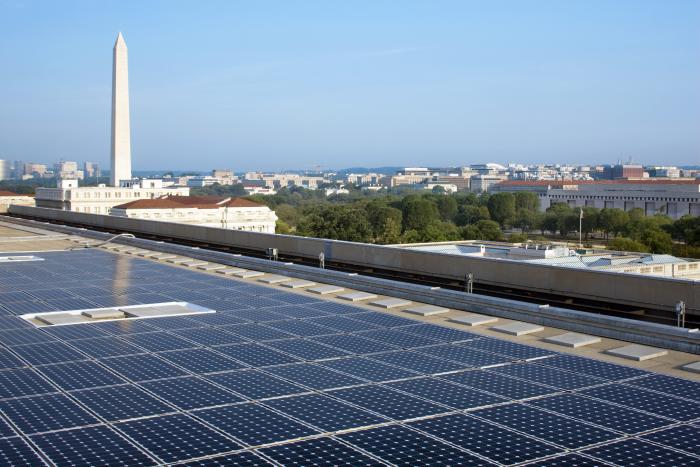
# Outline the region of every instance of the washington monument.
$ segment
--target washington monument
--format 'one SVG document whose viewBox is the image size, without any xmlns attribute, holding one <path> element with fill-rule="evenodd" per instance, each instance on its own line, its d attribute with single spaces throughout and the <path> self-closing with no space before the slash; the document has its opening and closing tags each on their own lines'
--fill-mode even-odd
<svg viewBox="0 0 700 467">
<path fill-rule="evenodd" d="M 128 81 L 128 63 L 127 46 L 121 33 L 119 33 L 113 49 L 112 115 L 111 140 L 111 166 L 110 185 L 120 187 L 120 182 L 126 180 L 132 180 L 131 165 L 130 128 Z"/>
</svg>

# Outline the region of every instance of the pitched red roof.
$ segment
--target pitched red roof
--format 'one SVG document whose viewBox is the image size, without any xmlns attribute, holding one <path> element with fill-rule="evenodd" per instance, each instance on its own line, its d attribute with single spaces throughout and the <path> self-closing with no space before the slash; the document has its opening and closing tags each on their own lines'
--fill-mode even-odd
<svg viewBox="0 0 700 467">
<path fill-rule="evenodd" d="M 230 207 L 262 207 L 266 205 L 259 203 L 247 199 L 241 198 L 235 198 L 230 200 L 223 204 L 223 206 Z"/>
<path fill-rule="evenodd" d="M 187 208 L 210 209 L 217 209 L 220 207 L 259 207 L 264 205 L 248 200 L 240 198 L 235 199 L 215 197 L 168 196 L 167 197 L 152 199 L 141 199 L 115 206 L 116 209 L 168 209 Z"/>
<path fill-rule="evenodd" d="M 22 194 L 20 194 L 4 190 L 0 190 L 0 196 L 7 197 L 27 196 L 31 196 L 30 195 Z"/>
<path fill-rule="evenodd" d="M 116 209 L 158 209 L 181 208 L 186 207 L 181 204 L 167 199 L 160 198 L 156 199 L 140 199 L 125 203 L 114 207 Z"/>
</svg>

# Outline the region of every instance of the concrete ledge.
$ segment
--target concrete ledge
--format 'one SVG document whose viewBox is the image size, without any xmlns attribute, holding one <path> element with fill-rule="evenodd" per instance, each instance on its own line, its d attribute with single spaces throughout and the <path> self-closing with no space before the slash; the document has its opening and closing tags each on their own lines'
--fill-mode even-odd
<svg viewBox="0 0 700 467">
<path fill-rule="evenodd" d="M 370 300 L 378 297 L 377 295 L 369 293 L 363 292 L 352 292 L 342 295 L 338 295 L 337 298 L 344 300 L 353 302 L 360 301 Z"/>
<path fill-rule="evenodd" d="M 174 258 L 168 259 L 167 262 L 173 264 L 182 264 L 187 262 L 192 261 L 192 258 L 186 257 L 176 257 Z"/>
<path fill-rule="evenodd" d="M 303 280 L 291 280 L 293 281 L 286 282 L 281 284 L 282 287 L 294 289 L 304 288 L 314 286 L 316 285 L 316 282 L 309 281 Z"/>
<path fill-rule="evenodd" d="M 221 269 L 226 268 L 226 266 L 221 264 L 218 264 L 210 263 L 205 265 L 199 266 L 196 268 L 198 269 L 206 271 L 213 271 Z"/>
<path fill-rule="evenodd" d="M 573 348 L 576 348 L 601 342 L 601 338 L 595 336 L 591 336 L 583 334 L 573 333 L 566 333 L 560 335 L 544 338 L 542 341 Z"/>
<path fill-rule="evenodd" d="M 635 361 L 644 361 L 666 355 L 668 353 L 666 350 L 635 344 L 626 346 L 608 350 L 604 353 L 611 355 Z"/>
<path fill-rule="evenodd" d="M 345 288 L 333 285 L 322 285 L 308 289 L 308 292 L 321 295 L 333 294 L 343 292 Z"/>
<path fill-rule="evenodd" d="M 240 278 L 253 278 L 262 276 L 266 273 L 260 271 L 244 270 L 246 271 L 237 272 L 233 273 L 234 276 Z"/>
<path fill-rule="evenodd" d="M 494 317 L 471 313 L 467 313 L 467 314 L 456 317 L 449 320 L 454 323 L 463 324 L 469 326 L 478 326 L 495 323 L 499 319 Z"/>
<path fill-rule="evenodd" d="M 209 264 L 205 261 L 193 260 L 189 261 L 187 261 L 179 264 L 184 266 L 191 267 L 200 268 L 198 267 L 203 266 Z"/>
<path fill-rule="evenodd" d="M 169 259 L 176 258 L 176 255 L 169 254 L 165 253 L 155 253 L 147 256 L 151 259 L 161 260 L 165 260 Z"/>
<path fill-rule="evenodd" d="M 505 324 L 491 327 L 490 329 L 499 332 L 515 336 L 525 335 L 543 331 L 545 329 L 541 326 L 529 323 L 519 322 L 513 322 L 511 323 Z"/>
<path fill-rule="evenodd" d="M 399 307 L 411 305 L 413 302 L 406 300 L 395 298 L 388 298 L 371 302 L 370 304 L 382 308 L 387 309 L 391 309 Z"/>
<path fill-rule="evenodd" d="M 218 274 L 227 275 L 234 275 L 232 274 L 243 272 L 247 270 L 240 268 L 232 268 L 228 267 L 224 269 L 220 269 L 216 271 Z"/>
<path fill-rule="evenodd" d="M 258 282 L 269 284 L 277 284 L 290 281 L 294 278 L 292 278 L 287 276 L 279 275 L 268 275 L 259 279 L 258 278 Z"/>
<path fill-rule="evenodd" d="M 691 372 L 700 374 L 700 361 L 688 364 L 681 367 L 683 370 Z"/>
<path fill-rule="evenodd" d="M 442 314 L 446 313 L 450 311 L 449 309 L 432 305 L 422 305 L 405 309 L 404 312 L 415 315 L 422 316 L 430 316 Z"/>
</svg>

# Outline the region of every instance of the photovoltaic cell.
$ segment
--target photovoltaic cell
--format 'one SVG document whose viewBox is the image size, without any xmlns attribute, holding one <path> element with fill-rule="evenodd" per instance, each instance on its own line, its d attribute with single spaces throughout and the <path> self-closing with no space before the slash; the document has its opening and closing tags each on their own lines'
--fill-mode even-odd
<svg viewBox="0 0 700 467">
<path fill-rule="evenodd" d="M 356 335 L 348 334 L 333 334 L 335 335 L 318 336 L 311 339 L 313 341 L 319 342 L 323 344 L 343 350 L 349 353 L 360 355 L 396 350 L 396 346 L 391 345 L 384 343 L 363 338 Z"/>
<path fill-rule="evenodd" d="M 280 379 L 257 370 L 242 370 L 238 371 L 210 375 L 206 378 L 216 383 L 250 399 L 261 399 L 307 392 L 309 390 L 297 385 Z"/>
<path fill-rule="evenodd" d="M 302 337 L 308 337 L 332 334 L 336 333 L 336 330 L 301 320 L 287 320 L 285 321 L 279 321 L 267 323 L 266 325 L 280 331 Z"/>
<path fill-rule="evenodd" d="M 102 337 L 76 340 L 70 340 L 71 345 L 91 357 L 96 358 L 104 358 L 111 357 L 132 355 L 146 352 L 146 350 L 135 346 L 115 337 Z M 87 326 L 88 325 L 81 325 L 79 326 L 72 326 L 76 328 Z"/>
<path fill-rule="evenodd" d="M 36 452 L 21 438 L 16 437 L 10 438 L 0 439 L 0 465 L 13 466 L 29 466 L 46 465 Z"/>
<path fill-rule="evenodd" d="M 612 402 L 632 408 L 671 418 L 682 421 L 689 421 L 700 417 L 700 404 L 677 398 L 645 390 L 617 384 L 602 386 L 580 392 L 582 394 L 599 399 Z"/>
<path fill-rule="evenodd" d="M 319 362 L 320 365 L 362 379 L 373 382 L 378 382 L 396 380 L 418 376 L 419 373 L 364 358 L 355 357 L 332 360 Z"/>
<path fill-rule="evenodd" d="M 421 348 L 414 351 L 452 361 L 471 367 L 477 368 L 506 363 L 513 360 L 511 358 L 495 354 L 476 350 L 456 344 L 449 344 L 445 345 L 441 345 Z"/>
<path fill-rule="evenodd" d="M 592 456 L 617 465 L 634 466 L 688 466 L 700 464 L 700 459 L 666 448 L 658 446 L 635 439 L 628 439 L 620 442 L 592 448 L 583 452 Z"/>
<path fill-rule="evenodd" d="M 160 353 L 159 355 L 172 363 L 184 368 L 189 371 L 195 374 L 202 374 L 239 369 L 245 366 L 231 359 L 225 357 L 211 350 L 202 348 L 191 349 Z"/>
<path fill-rule="evenodd" d="M 253 446 L 261 445 L 310 435 L 318 432 L 318 431 L 294 421 L 271 410 L 256 404 L 239 405 L 215 408 L 197 411 L 196 415 L 213 426 L 233 436 L 244 443 Z"/>
<path fill-rule="evenodd" d="M 65 390 L 69 390 L 84 389 L 96 387 L 113 385 L 126 383 L 127 382 L 96 363 L 92 361 L 82 361 L 80 362 L 72 362 L 53 365 L 46 365 L 39 368 L 39 371 L 55 384 Z"/>
<path fill-rule="evenodd" d="M 267 347 L 253 343 L 217 347 L 216 351 L 251 366 L 260 367 L 298 362 L 297 358 L 291 356 Z"/>
<path fill-rule="evenodd" d="M 392 464 L 406 466 L 419 465 L 442 466 L 467 465 L 473 466 L 492 465 L 487 462 L 475 456 L 429 437 L 425 435 L 402 426 L 387 426 L 374 429 L 353 432 L 342 435 L 339 438 L 372 454 Z"/>
<path fill-rule="evenodd" d="M 63 394 L 50 394 L 41 396 L 26 397 L 0 401 L 0 410 L 25 434 L 29 434 L 83 426 L 98 423 L 98 420 Z"/>
<path fill-rule="evenodd" d="M 569 371 L 579 374 L 586 375 L 608 380 L 620 380 L 640 376 L 646 374 L 645 371 L 633 368 L 571 355 L 559 355 L 544 359 L 537 361 L 537 364 Z"/>
<path fill-rule="evenodd" d="M 395 389 L 457 409 L 468 409 L 506 402 L 508 400 L 501 397 L 482 392 L 463 386 L 431 378 L 421 378 L 385 384 L 389 387 Z"/>
<path fill-rule="evenodd" d="M 476 340 L 465 342 L 464 346 L 480 350 L 491 352 L 510 357 L 524 360 L 529 359 L 552 355 L 554 352 L 538 348 L 506 341 L 490 338 L 481 338 Z"/>
<path fill-rule="evenodd" d="M 242 324 L 240 325 L 222 326 L 223 329 L 238 336 L 256 341 L 263 341 L 289 338 L 294 337 L 290 334 L 259 324 Z"/>
<path fill-rule="evenodd" d="M 700 401 L 700 382 L 699 382 L 663 375 L 654 374 L 647 377 L 628 381 L 624 383 L 630 385 L 664 393 L 678 397 L 689 399 L 695 401 Z"/>
<path fill-rule="evenodd" d="M 308 321 L 334 330 L 338 332 L 347 332 L 345 333 L 363 331 L 375 329 L 379 329 L 379 326 L 375 326 L 364 322 L 353 320 L 343 316 L 324 316 L 317 318 L 309 319 Z"/>
<path fill-rule="evenodd" d="M 205 458 L 200 460 L 187 462 L 177 465 L 181 465 L 189 467 L 207 467 L 230 466 L 245 467 L 270 466 L 275 465 L 249 451 L 243 451 L 216 457 Z"/>
<path fill-rule="evenodd" d="M 142 387 L 156 395 L 160 398 L 184 410 L 196 409 L 234 403 L 244 401 L 244 399 L 209 382 L 195 377 L 184 377 L 140 383 Z"/>
<path fill-rule="evenodd" d="M 470 414 L 550 442 L 569 449 L 575 449 L 612 440 L 621 436 L 613 432 L 534 408 L 520 404 L 511 404 L 474 411 Z"/>
<path fill-rule="evenodd" d="M 563 371 L 530 363 L 516 364 L 497 367 L 487 370 L 539 383 L 562 389 L 575 389 L 593 386 L 603 383 L 604 381 L 587 376 Z"/>
<path fill-rule="evenodd" d="M 0 375 L 0 399 L 47 393 L 56 392 L 55 388 L 45 380 L 39 376 L 37 372 L 29 368 L 5 369 Z"/>
<path fill-rule="evenodd" d="M 434 345 L 440 343 L 440 341 L 423 337 L 393 329 L 379 329 L 355 334 L 358 336 L 397 346 L 403 348 L 411 348 Z"/>
<path fill-rule="evenodd" d="M 432 324 L 416 324 L 411 320 L 413 325 L 401 327 L 401 331 L 422 336 L 444 342 L 456 342 L 472 340 L 481 337 L 477 335 L 459 330 Z"/>
<path fill-rule="evenodd" d="M 643 439 L 684 451 L 688 453 L 700 456 L 700 426 L 681 425 L 668 429 L 654 432 L 642 437 Z"/>
<path fill-rule="evenodd" d="M 186 372 L 161 359 L 149 354 L 141 354 L 125 357 L 116 357 L 101 360 L 101 363 L 132 381 L 143 381 L 170 377 L 183 376 Z"/>
<path fill-rule="evenodd" d="M 363 381 L 348 375 L 331 370 L 321 366 L 310 363 L 295 364 L 275 367 L 269 367 L 264 370 L 276 376 L 304 386 L 319 390 L 344 387 L 356 385 L 365 383 Z"/>
<path fill-rule="evenodd" d="M 341 467 L 370 466 L 379 466 L 384 464 L 332 438 L 319 438 L 261 449 L 260 452 L 273 459 L 281 465 L 293 467 L 304 467 L 312 465 L 325 465 Z"/>
<path fill-rule="evenodd" d="M 553 393 L 557 391 L 556 389 L 530 382 L 520 380 L 481 370 L 476 370 L 440 376 L 439 378 L 452 382 L 513 399 L 524 399 Z"/>
<path fill-rule="evenodd" d="M 398 351 L 381 354 L 375 354 L 368 357 L 374 360 L 393 365 L 413 371 L 425 374 L 433 374 L 457 371 L 465 369 L 465 365 L 460 364 L 442 359 L 434 358 L 428 355 L 409 351 Z"/>
<path fill-rule="evenodd" d="M 104 426 L 97 426 L 79 429 L 55 432 L 32 436 L 31 440 L 37 444 L 43 453 L 47 455 L 51 461 L 57 465 L 106 465 L 113 466 L 156 465 L 153 460 L 135 446 L 120 436 L 111 429 Z"/>
<path fill-rule="evenodd" d="M 476 419 L 467 415 L 457 414 L 414 422 L 410 425 L 426 433 L 433 435 L 502 464 L 510 464 L 522 462 L 548 456 L 562 451 L 562 449 Z"/>
<path fill-rule="evenodd" d="M 25 363 L 7 349 L 0 348 L 0 369 L 20 368 L 27 365 Z"/>
<path fill-rule="evenodd" d="M 357 387 L 330 392 L 329 395 L 377 413 L 395 420 L 403 420 L 410 419 L 447 412 L 451 409 L 398 392 L 383 386 L 372 385 L 368 386 Z"/>
<path fill-rule="evenodd" d="M 129 343 L 153 352 L 186 349 L 196 347 L 197 344 L 166 332 L 153 332 L 149 333 L 143 333 L 124 335 L 119 338 Z"/>
<path fill-rule="evenodd" d="M 325 432 L 331 432 L 371 425 L 386 422 L 387 419 L 358 408 L 346 404 L 320 394 L 308 394 L 299 396 L 269 400 L 264 404 L 292 417 L 314 426 Z"/>
<path fill-rule="evenodd" d="M 196 328 L 194 329 L 185 329 L 174 331 L 174 333 L 186 339 L 202 345 L 213 346 L 234 344 L 244 342 L 240 337 L 219 328 Z"/>
<path fill-rule="evenodd" d="M 123 385 L 103 388 L 75 391 L 70 394 L 99 416 L 108 421 L 115 421 L 173 412 L 175 409 L 168 406 L 133 385 Z"/>
<path fill-rule="evenodd" d="M 557 456 L 544 460 L 528 463 L 526 467 L 588 467 L 601 466 L 600 462 L 589 457 L 573 453 L 575 454 L 568 454 Z"/>
<path fill-rule="evenodd" d="M 178 414 L 178 415 L 167 416 L 138 420 L 117 424 L 116 427 L 162 461 L 169 463 L 232 451 L 241 447 L 238 443 L 212 430 L 201 423 L 187 416 Z"/>
<path fill-rule="evenodd" d="M 283 340 L 266 342 L 267 345 L 281 351 L 295 356 L 302 359 L 312 361 L 347 356 L 348 352 L 321 344 L 310 340 L 300 339 Z"/>
</svg>

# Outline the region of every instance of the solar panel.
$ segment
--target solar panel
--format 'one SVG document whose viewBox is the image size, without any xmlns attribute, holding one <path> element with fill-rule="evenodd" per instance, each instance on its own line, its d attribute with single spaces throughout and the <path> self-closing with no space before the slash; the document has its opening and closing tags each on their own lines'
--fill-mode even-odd
<svg viewBox="0 0 700 467">
<path fill-rule="evenodd" d="M 128 379 L 135 381 L 143 381 L 171 377 L 182 376 L 186 374 L 185 371 L 151 354 L 141 354 L 125 357 L 115 357 L 101 360 L 101 363 Z"/>
<path fill-rule="evenodd" d="M 561 389 L 574 389 L 588 387 L 603 383 L 603 381 L 596 378 L 563 371 L 556 369 L 542 366 L 532 363 L 525 363 L 496 367 L 487 371 L 491 371 L 501 373 L 506 375 L 544 384 Z"/>
<path fill-rule="evenodd" d="M 31 439 L 52 462 L 57 465 L 106 465 L 115 466 L 156 465 L 155 461 L 134 445 L 123 438 L 110 428 L 103 426 L 98 426 L 79 429 L 54 432 L 32 436 Z"/>
<path fill-rule="evenodd" d="M 328 394 L 338 398 L 395 420 L 405 420 L 447 412 L 451 409 L 412 396 L 395 391 L 387 387 L 371 385 L 334 391 Z"/>
<path fill-rule="evenodd" d="M 673 450 L 634 439 L 630 439 L 615 443 L 589 449 L 583 452 L 599 459 L 619 465 L 622 464 L 630 466 L 646 466 L 650 465 L 659 466 L 684 466 L 697 465 L 700 463 L 700 459 Z"/>
<path fill-rule="evenodd" d="M 265 405 L 315 427 L 324 432 L 332 432 L 372 425 L 386 422 L 387 419 L 320 394 L 309 394 L 266 401 Z"/>
<path fill-rule="evenodd" d="M 677 398 L 645 390 L 617 384 L 602 386 L 580 392 L 581 394 L 626 406 L 632 408 L 682 421 L 689 421 L 700 417 L 700 404 Z"/>
<path fill-rule="evenodd" d="M 390 388 L 395 389 L 457 409 L 470 409 L 505 402 L 507 399 L 455 384 L 432 378 L 421 378 L 385 384 Z"/>
<path fill-rule="evenodd" d="M 684 451 L 688 453 L 700 456 L 700 426 L 681 425 L 671 428 L 651 433 L 642 437 L 642 439 Z"/>
<path fill-rule="evenodd" d="M 40 365 L 64 362 L 84 360 L 88 358 L 87 357 L 66 344 L 58 341 L 25 345 L 13 347 L 13 351 L 26 361 L 33 365 Z"/>
<path fill-rule="evenodd" d="M 371 466 L 377 466 L 386 465 L 370 457 L 349 446 L 331 438 L 318 438 L 315 439 L 261 449 L 260 452 L 282 465 L 304 467 L 312 465 L 329 465 L 340 467 Z"/>
<path fill-rule="evenodd" d="M 588 467 L 601 466 L 600 461 L 578 454 L 566 454 L 527 464 L 528 467 Z"/>
<path fill-rule="evenodd" d="M 549 351 L 346 304 L 326 301 L 308 292 L 289 292 L 97 250 L 48 253 L 39 267 L 24 262 L 0 270 L 0 406 L 0 463 L 41 463 L 33 449 L 55 464 L 263 465 L 273 462 L 285 465 L 372 465 L 376 464 L 443 465 L 525 462 L 529 465 L 599 465 L 603 463 L 642 463 L 644 458 L 679 466 L 698 462 L 698 412 L 700 383 L 648 373 L 642 370 Z M 218 311 L 214 314 L 146 319 L 37 329 L 11 313 L 88 302 L 105 307 L 145 301 L 185 301 L 189 299 Z"/>
<path fill-rule="evenodd" d="M 265 368 L 265 371 L 279 377 L 310 388 L 320 390 L 352 386 L 365 383 L 364 381 L 342 373 L 336 372 L 322 366 L 311 363 L 299 363 L 289 365 Z"/>
<path fill-rule="evenodd" d="M 117 424 L 116 427 L 137 443 L 163 462 L 169 463 L 232 451 L 242 447 L 230 438 L 224 436 L 192 418 L 179 414 L 174 415 L 138 420 Z"/>
<path fill-rule="evenodd" d="M 98 423 L 98 420 L 66 396 L 62 394 L 50 394 L 46 395 L 11 399 L 11 400 L 0 401 L 0 411 L 10 420 L 25 434 L 30 434 L 84 426 Z"/>
<path fill-rule="evenodd" d="M 176 378 L 140 383 L 142 387 L 164 400 L 177 407 L 184 410 L 196 409 L 240 402 L 246 400 L 203 379 L 192 377 L 182 377 Z"/>
<path fill-rule="evenodd" d="M 254 446 L 290 439 L 298 438 L 318 433 L 318 431 L 264 407 L 257 404 L 247 404 L 200 410 L 196 412 L 196 416 L 218 429 L 234 437 L 247 445 Z"/>
<path fill-rule="evenodd" d="M 262 345 L 254 343 L 241 344 L 217 347 L 216 351 L 235 359 L 247 365 L 255 367 L 263 367 L 273 365 L 278 365 L 297 362 L 300 360 L 297 358 Z"/>
<path fill-rule="evenodd" d="M 419 373 L 364 358 L 355 357 L 323 361 L 318 364 L 346 374 L 372 382 L 378 382 L 396 380 L 414 377 L 419 375 Z"/>
<path fill-rule="evenodd" d="M 78 391 L 71 392 L 71 396 L 75 398 L 103 419 L 110 421 L 118 421 L 172 412 L 176 410 L 167 405 L 133 385 L 122 385 Z"/>
<path fill-rule="evenodd" d="M 200 348 L 191 349 L 167 352 L 160 353 L 159 355 L 170 362 L 183 368 L 195 374 L 202 374 L 239 369 L 245 366 L 229 358 L 227 358 L 211 350 Z"/>
<path fill-rule="evenodd" d="M 498 374 L 480 370 L 476 370 L 440 376 L 440 378 L 445 380 L 513 399 L 524 399 L 553 393 L 557 391 L 556 389 L 541 385 L 504 376 Z"/>
<path fill-rule="evenodd" d="M 211 375 L 207 376 L 209 380 L 233 391 L 245 397 L 252 399 L 261 399 L 303 393 L 309 390 L 295 384 L 282 380 L 271 375 L 257 370 L 242 370 Z"/>
<path fill-rule="evenodd" d="M 19 466 L 24 465 L 28 466 L 39 465 L 46 465 L 39 455 L 21 438 L 15 437 L 11 438 L 0 439 L 0 464 L 10 466 Z"/>
<path fill-rule="evenodd" d="M 467 415 L 457 414 L 414 422 L 410 425 L 420 430 L 490 459 L 501 464 L 510 464 L 528 461 L 554 454 L 563 450 L 560 448 L 477 419 Z"/>
<path fill-rule="evenodd" d="M 414 351 L 437 357 L 466 365 L 472 367 L 482 367 L 507 363 L 513 359 L 504 356 L 476 350 L 456 344 L 448 344 L 421 348 Z"/>
<path fill-rule="evenodd" d="M 612 440 L 622 436 L 613 432 L 538 409 L 521 404 L 511 404 L 474 411 L 472 415 L 503 426 L 538 438 L 568 449 L 576 449 Z"/>
<path fill-rule="evenodd" d="M 532 401 L 528 404 L 575 418 L 607 428 L 630 434 L 643 432 L 671 424 L 671 421 L 626 408 L 578 396 L 566 394 Z"/>
<path fill-rule="evenodd" d="M 425 374 L 433 374 L 463 370 L 467 367 L 457 363 L 442 359 L 435 358 L 421 353 L 406 351 L 396 351 L 387 353 L 370 355 L 368 358 L 404 368 L 413 371 Z"/>
<path fill-rule="evenodd" d="M 408 466 L 414 465 L 449 466 L 459 465 L 482 466 L 491 464 L 471 454 L 418 432 L 414 431 L 402 426 L 388 426 L 378 428 L 348 433 L 340 436 L 340 439 L 360 448 L 369 453 L 382 459 L 391 464 Z"/>
<path fill-rule="evenodd" d="M 113 385 L 126 383 L 126 381 L 109 371 L 95 362 L 91 361 L 81 361 L 42 366 L 38 370 L 51 381 L 62 389 L 67 390 L 86 389 L 96 387 Z"/>
</svg>

